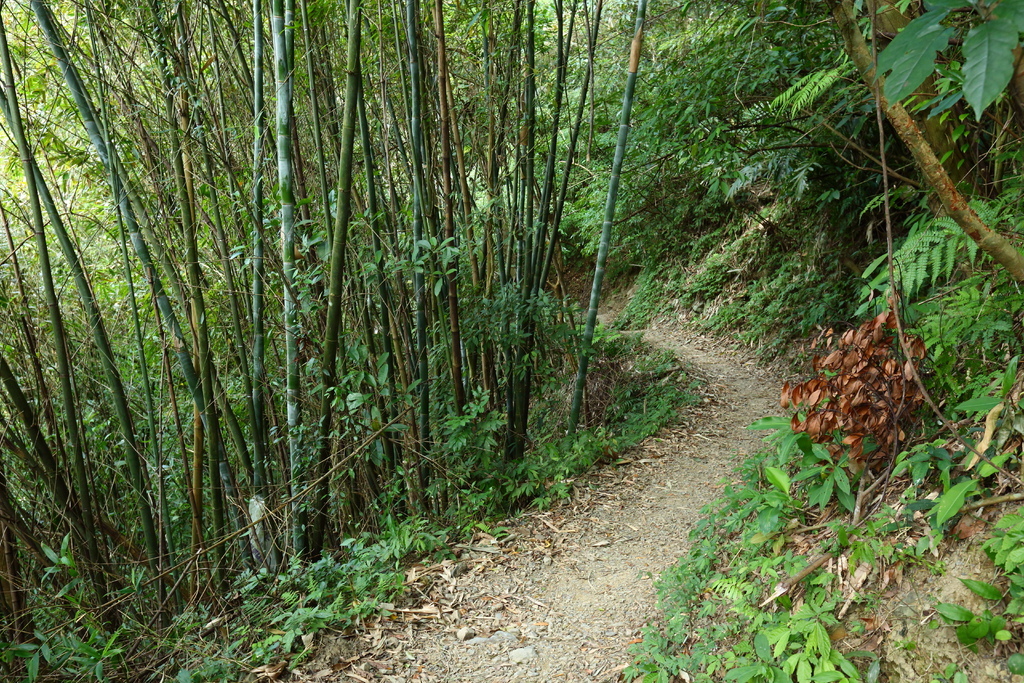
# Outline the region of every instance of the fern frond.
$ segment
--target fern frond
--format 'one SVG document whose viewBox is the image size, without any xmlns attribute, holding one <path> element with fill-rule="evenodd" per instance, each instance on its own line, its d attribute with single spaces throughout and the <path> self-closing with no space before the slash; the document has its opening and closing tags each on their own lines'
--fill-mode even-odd
<svg viewBox="0 0 1024 683">
<path fill-rule="evenodd" d="M 853 65 L 848 59 L 838 66 L 811 73 L 801 78 L 789 88 L 774 99 L 771 103 L 771 108 L 777 111 L 787 110 L 795 114 L 814 103 L 838 81 L 852 71 Z"/>
</svg>

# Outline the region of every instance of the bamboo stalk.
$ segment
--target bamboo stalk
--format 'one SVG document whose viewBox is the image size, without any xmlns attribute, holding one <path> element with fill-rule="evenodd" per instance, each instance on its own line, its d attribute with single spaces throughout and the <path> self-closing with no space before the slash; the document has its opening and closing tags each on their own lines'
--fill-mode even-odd
<svg viewBox="0 0 1024 683">
<path fill-rule="evenodd" d="M 95 570 L 95 565 L 100 561 L 91 489 L 86 472 L 82 430 L 77 408 L 78 398 L 72 386 L 73 381 L 67 336 L 53 278 L 48 246 L 44 230 L 41 201 L 36 183 L 35 166 L 24 131 L 16 92 L 12 62 L 8 46 L 4 21 L 0 15 L 0 61 L 2 65 L 6 98 L 5 114 L 17 146 L 24 173 L 43 290 L 50 321 L 50 329 L 53 339 L 63 406 L 65 432 L 70 443 L 75 485 L 82 509 L 80 519 L 96 588 L 102 597 L 106 590 L 103 575 Z M 136 488 L 144 521 L 149 510 L 141 482 L 138 460 L 128 456 L 133 463 L 132 482 Z M 157 550 L 150 517 L 149 526 L 145 529 L 150 561 L 156 561 Z"/>
<path fill-rule="evenodd" d="M 646 10 L 646 0 L 637 0 L 635 32 L 631 47 L 627 79 L 620 116 L 618 136 L 606 200 L 604 219 L 592 286 L 588 315 L 580 350 L 578 371 L 569 419 L 568 432 L 573 435 L 577 428 L 596 323 L 605 266 L 609 250 L 620 176 L 629 130 L 630 117 L 643 37 L 643 27 Z"/>
<path fill-rule="evenodd" d="M 280 200 L 281 247 L 284 285 L 284 321 L 286 362 L 286 404 L 291 495 L 295 500 L 292 506 L 292 540 L 294 553 L 302 555 L 307 552 L 307 516 L 303 502 L 296 497 L 297 492 L 305 488 L 306 473 L 304 446 L 300 433 L 301 415 L 300 383 L 301 377 L 298 355 L 299 326 L 295 235 L 293 177 L 292 101 L 293 79 L 293 44 L 294 0 L 273 0 L 271 16 L 277 99 L 276 114 L 277 165 Z"/>
</svg>

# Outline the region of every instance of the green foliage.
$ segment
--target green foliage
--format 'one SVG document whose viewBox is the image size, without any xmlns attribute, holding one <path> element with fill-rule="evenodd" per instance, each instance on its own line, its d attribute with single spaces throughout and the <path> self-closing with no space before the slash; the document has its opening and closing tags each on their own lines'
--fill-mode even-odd
<svg viewBox="0 0 1024 683">
<path fill-rule="evenodd" d="M 967 479 L 952 486 L 936 499 L 934 507 L 930 511 L 936 527 L 940 528 L 962 509 L 967 495 L 978 487 L 978 482 L 972 479 Z"/>
<path fill-rule="evenodd" d="M 1016 512 L 1005 515 L 995 524 L 991 537 L 982 545 L 983 549 L 996 566 L 1006 575 L 1009 585 L 1005 613 L 1019 616 L 1024 615 L 1024 508 L 1019 508 Z"/>
<path fill-rule="evenodd" d="M 853 65 L 844 52 L 841 65 L 827 68 L 809 73 L 796 81 L 789 88 L 774 99 L 771 104 L 772 108 L 786 111 L 791 115 L 798 115 L 805 109 L 816 103 L 822 96 L 853 71 Z"/>
<path fill-rule="evenodd" d="M 638 112 L 631 139 L 635 141 L 633 160 L 622 174 L 621 219 L 616 227 L 617 256 L 644 267 L 661 266 L 665 259 L 686 262 L 714 250 L 700 243 L 705 237 L 758 212 L 760 206 L 812 196 L 827 198 L 813 210 L 816 217 L 863 191 L 861 182 L 836 182 L 836 176 L 849 175 L 823 140 L 833 135 L 817 125 L 817 114 L 795 108 L 820 107 L 844 119 L 835 125 L 847 134 L 868 120 L 843 78 L 850 66 L 840 50 L 821 48 L 832 40 L 814 8 L 800 4 L 768 3 L 752 14 L 747 6 L 716 3 L 686 3 L 665 13 L 649 28 L 646 47 L 652 54 L 645 86 L 638 94 Z M 575 193 L 574 211 L 569 214 L 573 242 L 586 254 L 595 250 L 598 222 L 596 194 L 603 185 L 612 143 L 610 116 L 618 109 L 617 94 L 598 92 L 598 112 L 606 112 L 595 133 L 592 170 L 597 176 Z M 779 107 L 768 104 L 788 90 Z M 712 238 L 715 247 L 723 240 L 720 234 Z"/>
<path fill-rule="evenodd" d="M 1018 32 L 1024 28 L 1024 14 L 1015 0 L 1002 0 L 994 9 L 976 17 L 981 23 L 959 24 L 960 28 L 966 26 L 963 42 L 962 93 L 980 121 L 982 113 L 1006 88 L 1012 75 L 1014 61 L 1013 50 L 1018 46 Z M 952 0 L 948 2 L 930 3 L 930 9 L 910 22 L 878 56 L 879 72 L 892 71 L 885 83 L 885 96 L 894 102 L 908 97 L 935 69 L 935 52 L 946 52 L 955 32 L 954 28 L 943 24 L 952 10 L 975 8 L 965 0 Z"/>
<path fill-rule="evenodd" d="M 689 258 L 655 263 L 643 269 L 636 282 L 636 291 L 615 324 L 625 329 L 642 327 L 658 316 L 680 312 L 704 329 L 716 332 L 734 332 L 741 341 L 757 346 L 765 355 L 773 356 L 785 351 L 793 340 L 852 315 L 854 306 L 845 290 L 852 282 L 852 276 L 833 255 L 842 245 L 822 239 L 804 226 L 810 219 L 813 202 L 762 207 L 756 221 L 725 223 L 688 246 Z"/>
<path fill-rule="evenodd" d="M 765 587 L 799 571 L 809 560 L 785 550 L 782 538 L 771 544 L 763 542 L 783 526 L 802 524 L 808 488 L 792 486 L 809 478 L 800 466 L 792 478 L 786 471 L 793 453 L 814 447 L 805 437 L 788 429 L 788 420 L 768 418 L 751 427 L 777 430 L 768 440 L 774 448 L 750 457 L 739 467 L 739 485 L 726 484 L 724 497 L 704 510 L 707 515 L 692 533 L 692 549 L 673 567 L 664 572 L 658 584 L 660 604 L 666 615 L 664 629 L 647 628 L 643 643 L 636 647 L 637 661 L 624 672 L 628 680 L 661 681 L 686 673 L 693 681 L 729 680 L 771 683 L 778 681 L 860 681 L 863 677 L 853 662 L 833 647 L 828 630 L 838 624 L 833 614 L 842 599 L 832 588 L 832 576 L 820 570 L 809 577 L 801 604 L 795 606 L 785 595 L 778 600 L 782 608 L 771 612 L 760 607 Z M 754 634 L 752 647 L 747 635 Z"/>
<path fill-rule="evenodd" d="M 898 476 L 906 472 L 910 473 L 912 483 L 917 486 L 921 486 L 929 475 L 937 472 L 944 481 L 948 481 L 950 476 L 949 472 L 955 464 L 948 450 L 941 447 L 944 443 L 941 439 L 930 443 L 917 443 L 908 451 L 904 451 L 898 455 L 893 468 L 893 476 Z"/>
<path fill-rule="evenodd" d="M 976 654 L 978 650 L 977 643 L 985 639 L 990 645 L 998 641 L 1008 641 L 1013 637 L 1010 631 L 1006 630 L 1007 622 L 1003 616 L 994 615 L 991 610 L 986 609 L 979 615 L 960 605 L 948 603 L 939 603 L 935 609 L 946 623 L 954 625 L 958 641 Z M 961 582 L 977 595 L 991 601 L 1002 601 L 1002 594 L 993 584 L 961 578 Z"/>
<path fill-rule="evenodd" d="M 878 70 L 883 73 L 892 70 L 885 83 L 884 89 L 886 98 L 893 101 L 901 100 L 915 90 L 934 69 L 934 54 L 945 47 L 954 30 L 940 24 L 949 11 L 931 11 L 909 23 L 878 56 Z"/>
<path fill-rule="evenodd" d="M 622 329 L 642 329 L 660 314 L 664 314 L 666 301 L 673 293 L 684 290 L 683 271 L 676 263 L 642 269 L 634 285 L 636 290 L 616 320 L 616 326 Z"/>
<path fill-rule="evenodd" d="M 1015 355 L 1021 343 L 1021 315 L 1024 310 L 1024 296 L 1002 271 L 989 272 L 978 254 L 978 247 L 947 217 L 916 216 L 907 221 L 911 226 L 908 236 L 894 250 L 894 268 L 903 303 L 902 313 L 909 331 L 920 336 L 929 350 L 924 369 L 931 377 L 932 390 L 956 404 L 969 397 L 987 395 L 990 385 L 1002 381 L 1006 366 L 999 360 Z M 878 311 L 885 307 L 890 287 L 885 255 L 873 261 L 864 271 L 859 314 Z M 1012 221 L 1014 208 L 1004 199 L 999 202 L 973 201 L 971 205 L 988 224 L 995 225 Z"/>
<path fill-rule="evenodd" d="M 945 667 L 941 676 L 933 676 L 928 683 L 970 683 L 969 678 L 962 672 L 958 670 L 956 664 L 950 664 Z"/>
<path fill-rule="evenodd" d="M 971 30 L 964 41 L 964 97 L 974 110 L 979 121 L 985 108 L 997 98 L 1008 85 L 1014 70 L 1013 50 L 1018 46 L 1019 27 L 1012 21 L 994 17 Z"/>
<path fill-rule="evenodd" d="M 908 298 L 914 299 L 930 288 L 951 282 L 956 267 L 961 264 L 967 267 L 976 263 L 979 247 L 950 218 L 922 215 L 908 221 L 910 228 L 908 235 L 893 252 L 893 263 L 899 291 Z M 889 287 L 889 273 L 887 265 L 887 256 L 883 254 L 874 260 L 864 271 L 861 276 L 866 282 L 862 290 L 862 297 L 866 300 L 857 311 L 858 315 L 878 311 L 884 304 Z M 998 213 L 985 203 L 975 201 L 972 206 L 986 222 L 998 221 Z"/>
<path fill-rule="evenodd" d="M 573 437 L 558 434 L 565 427 L 558 410 L 564 408 L 565 384 L 549 388 L 535 413 L 537 417 L 536 432 L 541 438 L 521 461 L 507 464 L 508 469 L 489 479 L 487 487 L 506 488 L 504 509 L 534 498 L 542 505 L 547 505 L 570 494 L 569 479 L 596 463 L 628 448 L 656 432 L 675 417 L 679 409 L 698 400 L 686 375 L 677 368 L 675 358 L 666 351 L 652 350 L 639 337 L 599 328 L 595 340 L 596 357 L 592 360 L 588 380 L 591 426 Z"/>
<path fill-rule="evenodd" d="M 126 674 L 124 656 L 129 647 L 126 641 L 131 629 L 121 627 L 111 631 L 83 607 L 89 604 L 90 593 L 71 552 L 70 535 L 64 537 L 59 550 L 43 545 L 42 550 L 49 563 L 43 574 L 44 587 L 52 590 L 57 599 L 45 609 L 36 610 L 33 616 L 35 624 L 34 643 L 0 643 L 0 660 L 9 663 L 19 661 L 24 664 L 25 682 L 34 683 L 46 671 L 62 671 L 76 680 L 104 682 Z M 67 624 L 64 611 L 70 607 L 80 615 L 75 624 Z M 142 575 L 137 573 L 131 577 L 133 589 L 138 590 Z"/>
<path fill-rule="evenodd" d="M 806 482 L 808 504 L 818 506 L 822 511 L 829 505 L 835 496 L 848 512 L 852 512 L 855 504 L 855 495 L 852 488 L 850 477 L 846 470 L 848 464 L 846 454 L 837 461 L 833 459 L 823 444 L 812 443 L 805 434 L 801 434 L 802 439 L 800 445 L 804 455 L 801 464 L 802 469 L 797 479 Z"/>
<path fill-rule="evenodd" d="M 410 553 L 436 552 L 440 547 L 436 534 L 424 520 L 396 523 L 372 543 L 369 538 L 346 540 L 335 557 L 326 557 L 310 564 L 294 559 L 279 575 L 263 570 L 243 572 L 234 582 L 235 610 L 215 631 L 219 638 L 202 638 L 214 615 L 201 608 L 183 614 L 175 620 L 169 635 L 176 643 L 175 653 L 163 669 L 183 671 L 195 681 L 233 680 L 239 663 L 251 667 L 286 658 L 293 662 L 301 661 L 306 645 L 303 640 L 325 629 L 344 629 L 360 623 L 363 618 L 378 611 L 380 603 L 393 599 L 401 592 L 404 576 L 398 563 Z"/>
</svg>

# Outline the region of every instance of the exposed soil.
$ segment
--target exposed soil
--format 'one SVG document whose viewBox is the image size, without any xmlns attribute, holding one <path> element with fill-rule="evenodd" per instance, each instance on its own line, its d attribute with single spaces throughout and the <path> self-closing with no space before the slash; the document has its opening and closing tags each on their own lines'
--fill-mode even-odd
<svg viewBox="0 0 1024 683">
<path fill-rule="evenodd" d="M 681 409 L 677 423 L 628 451 L 620 461 L 576 479 L 573 499 L 547 512 L 533 511 L 507 523 L 509 534 L 499 540 L 482 533 L 460 549 L 459 559 L 430 567 L 412 567 L 407 575 L 409 601 L 384 615 L 369 632 L 322 642 L 315 658 L 293 672 L 293 680 L 355 681 L 613 681 L 631 661 L 628 650 L 646 624 L 658 618 L 653 580 L 687 550 L 688 536 L 704 506 L 720 494 L 723 480 L 759 442 L 761 433 L 745 429 L 752 421 L 776 411 L 779 384 L 743 352 L 675 328 L 654 328 L 643 331 L 646 341 L 676 353 L 692 375 L 704 379 L 702 404 Z"/>
</svg>

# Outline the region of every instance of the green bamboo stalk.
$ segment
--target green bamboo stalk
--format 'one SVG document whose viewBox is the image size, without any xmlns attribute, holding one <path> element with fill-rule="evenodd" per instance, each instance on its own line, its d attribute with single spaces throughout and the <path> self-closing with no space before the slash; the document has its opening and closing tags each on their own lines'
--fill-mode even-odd
<svg viewBox="0 0 1024 683">
<path fill-rule="evenodd" d="M 252 196 L 253 239 L 251 324 L 253 335 L 251 367 L 251 397 L 253 408 L 253 457 L 254 485 L 257 495 L 265 499 L 267 494 L 266 459 L 266 429 L 264 385 L 266 381 L 265 362 L 266 339 L 264 313 L 265 251 L 264 228 L 264 169 L 263 146 L 266 134 L 263 61 L 264 57 L 263 14 L 262 0 L 253 0 L 254 47 L 253 52 L 253 115 L 254 121 L 252 155 L 253 163 Z"/>
<path fill-rule="evenodd" d="M 247 65 L 247 61 L 243 51 L 241 37 L 235 27 L 235 22 L 229 13 L 226 0 L 217 0 L 217 4 L 220 10 L 222 20 L 218 24 L 226 29 L 230 33 L 232 50 L 237 58 L 237 63 L 232 65 L 240 73 L 241 88 L 243 92 L 252 91 L 254 87 L 254 82 L 253 75 L 248 72 Z"/>
<path fill-rule="evenodd" d="M 300 10 L 306 54 L 306 68 L 310 101 L 310 110 L 313 126 L 313 142 L 317 157 L 317 168 L 321 188 L 320 192 L 328 242 L 328 249 L 332 249 L 333 233 L 329 198 L 327 174 L 327 163 L 324 148 L 319 100 L 317 93 L 314 63 L 313 41 L 307 6 L 307 0 L 299 0 Z"/>
<path fill-rule="evenodd" d="M 220 259 L 221 271 L 224 279 L 231 323 L 231 334 L 232 347 L 246 397 L 245 408 L 250 424 L 255 424 L 251 377 L 248 371 L 248 353 L 242 326 L 242 307 L 239 296 L 227 238 L 219 193 L 215 179 L 214 165 L 205 127 L 198 127 L 205 174 L 205 182 L 209 192 L 214 230 L 214 237 Z M 239 439 L 236 431 L 237 421 L 230 406 L 226 404 L 219 409 L 226 419 L 238 454 L 251 485 L 254 479 L 253 465 L 245 439 Z M 223 81 L 220 76 L 220 59 L 214 55 L 214 70 L 221 113 L 218 127 L 222 132 L 226 130 Z M 215 31 L 212 13 L 207 13 L 208 25 L 211 36 Z M 259 440 L 254 440 L 254 448 L 263 447 Z"/>
<path fill-rule="evenodd" d="M 575 433 L 578 423 L 596 323 L 601 290 L 610 243 L 620 176 L 629 130 L 630 118 L 643 38 L 643 29 L 647 0 L 638 0 L 636 12 L 635 33 L 631 46 L 627 78 L 620 117 L 618 137 L 612 168 L 605 208 L 605 213 L 592 287 L 587 319 L 579 355 L 579 364 L 568 428 L 569 435 Z"/>
<path fill-rule="evenodd" d="M 441 161 L 445 234 L 446 239 L 455 247 L 455 222 L 452 181 L 451 124 L 451 115 L 449 107 L 450 91 L 450 81 L 444 23 L 444 11 L 443 0 L 434 0 L 435 35 L 437 42 L 437 68 L 438 72 Z M 458 263 L 457 257 L 444 277 L 447 292 L 450 339 L 450 364 L 456 413 L 461 414 L 466 402 L 462 364 L 462 344 L 459 314 L 458 281 Z"/>
<path fill-rule="evenodd" d="M 532 296 L 536 296 L 543 287 L 544 261 L 548 227 L 550 214 L 549 209 L 554 189 L 555 166 L 560 130 L 559 126 L 565 90 L 568 56 L 568 47 L 572 42 L 577 4 L 574 0 L 570 14 L 567 31 L 563 29 L 563 0 L 555 0 L 555 8 L 557 27 L 557 42 L 555 103 L 551 117 L 552 121 L 549 147 L 546 157 L 545 169 L 539 213 L 538 234 L 535 244 L 533 273 L 535 278 L 532 287 Z"/>
<path fill-rule="evenodd" d="M 172 76 L 177 75 L 187 82 L 187 73 L 175 74 L 174 65 L 187 65 L 187 55 L 176 55 L 171 52 L 169 38 L 164 28 L 170 24 L 159 0 L 149 0 L 154 20 L 153 33 L 156 37 L 157 60 L 162 74 L 166 124 L 170 140 L 172 166 L 179 219 L 186 246 L 186 268 L 189 296 L 187 310 L 191 310 L 193 333 L 197 348 L 199 364 L 199 385 L 203 403 L 198 407 L 204 420 L 205 434 L 207 441 L 208 467 L 215 536 L 220 539 L 226 532 L 226 513 L 224 495 L 220 474 L 223 444 L 213 378 L 213 360 L 210 342 L 202 277 L 199 266 L 196 209 L 190 182 L 193 175 L 191 158 L 187 150 L 183 130 L 187 130 L 189 99 L 172 81 Z M 217 545 L 213 551 L 216 569 L 221 578 L 225 578 L 224 545 Z M 173 22 L 182 37 L 187 33 L 183 4 L 177 4 Z"/>
<path fill-rule="evenodd" d="M 389 423 L 393 417 L 392 404 L 398 397 L 396 382 L 396 362 L 392 335 L 393 315 L 393 305 L 391 288 L 384 272 L 385 255 L 380 235 L 386 231 L 386 226 L 382 225 L 382 215 L 378 207 L 375 168 L 375 164 L 366 107 L 361 77 L 358 95 L 358 109 L 361 143 L 364 160 L 364 169 L 367 185 L 367 212 L 370 218 L 370 229 L 374 255 L 375 272 L 381 299 L 380 314 L 380 322 L 382 341 L 388 369 L 388 379 L 389 400 L 381 400 L 379 405 L 383 419 Z M 393 471 L 398 461 L 395 442 L 386 434 L 382 434 L 382 448 Z"/>
<path fill-rule="evenodd" d="M 326 519 L 325 510 L 327 503 L 327 481 L 322 476 L 328 469 L 331 453 L 331 431 L 337 376 L 337 362 L 342 311 L 345 294 L 345 263 L 352 209 L 352 188 L 355 134 L 359 85 L 359 57 L 361 42 L 361 0 L 351 0 L 348 10 L 347 75 L 344 111 L 342 125 L 341 156 L 339 162 L 329 281 L 327 317 L 322 359 L 322 387 L 319 426 L 319 454 L 317 474 L 323 480 L 315 495 L 314 508 L 317 512 L 316 536 L 321 537 Z"/>
<path fill-rule="evenodd" d="M 422 119 L 422 91 L 418 35 L 418 19 L 419 13 L 417 0 L 405 0 L 406 55 L 408 62 L 410 86 L 410 128 L 412 139 L 413 162 L 412 166 L 413 192 L 413 239 L 412 259 L 415 264 L 422 259 L 421 252 L 423 243 L 425 158 Z M 430 383 L 427 346 L 427 303 L 425 279 L 422 267 L 416 267 L 413 276 L 416 316 L 416 344 L 415 353 L 417 372 L 416 378 L 419 382 L 419 436 L 422 452 L 430 451 Z"/>
<path fill-rule="evenodd" d="M 0 344 L 0 382 L 8 396 L 9 402 L 20 418 L 35 456 L 34 462 L 30 463 L 30 468 L 41 470 L 44 474 L 48 488 L 52 491 L 59 511 L 69 514 L 72 529 L 82 538 L 86 537 L 85 526 L 78 511 L 79 507 L 77 499 L 61 471 L 57 460 L 47 441 L 36 412 L 21 387 L 3 352 L 3 346 Z"/>
<path fill-rule="evenodd" d="M 551 236 L 549 240 L 547 253 L 540 277 L 541 288 L 547 280 L 559 238 L 559 232 L 572 169 L 574 165 L 579 136 L 582 126 L 594 65 L 597 39 L 599 32 L 603 4 L 603 0 L 597 0 L 592 30 L 587 30 L 588 48 L 587 68 L 580 89 L 580 96 L 573 125 L 570 134 L 570 141 L 553 216 L 551 223 Z"/>
<path fill-rule="evenodd" d="M 97 120 L 95 109 L 73 63 L 68 56 L 52 18 L 49 8 L 43 0 L 31 0 L 31 5 L 38 23 L 60 67 L 69 91 L 77 106 L 80 118 L 94 148 L 107 171 L 114 203 L 125 222 L 135 252 L 151 283 L 155 302 L 159 308 L 171 335 L 173 348 L 181 371 L 195 403 L 201 408 L 203 401 L 201 388 L 193 364 L 189 347 L 156 269 L 155 264 L 138 218 L 138 214 L 122 178 L 120 161 L 113 141 L 107 142 Z"/>
<path fill-rule="evenodd" d="M 42 209 L 34 172 L 35 166 L 25 135 L 18 103 L 13 68 L 3 19 L 0 15 L 0 61 L 2 65 L 6 98 L 5 114 L 17 146 L 24 173 L 44 295 L 49 315 L 62 398 L 66 434 L 70 443 L 75 482 L 82 509 L 81 515 L 90 562 L 94 565 L 99 561 L 96 528 L 91 491 L 86 471 L 82 431 L 77 409 L 77 397 L 72 385 L 73 380 L 66 332 L 55 288 L 43 222 Z M 104 592 L 102 574 L 95 574 L 99 591 Z M 154 560 L 158 553 L 152 552 L 149 559 Z M 137 479 L 133 471 L 133 484 Z M 157 550 L 154 544 L 150 551 Z M 141 486 L 138 490 L 142 494 Z"/>
<path fill-rule="evenodd" d="M 298 340 L 300 332 L 298 317 L 298 294 L 296 290 L 295 235 L 293 173 L 292 107 L 293 87 L 293 44 L 294 0 L 273 0 L 271 17 L 277 98 L 276 119 L 277 162 L 280 203 L 281 242 L 284 285 L 284 318 L 286 361 L 286 404 L 290 474 L 290 494 L 294 500 L 292 504 L 292 533 L 293 549 L 296 554 L 305 554 L 307 550 L 307 515 L 300 493 L 304 490 L 306 478 L 303 445 L 300 433 L 301 423 L 300 380 L 302 375 L 298 360 Z"/>
<path fill-rule="evenodd" d="M 51 225 L 63 249 L 65 258 L 72 268 L 79 294 L 87 311 L 108 383 L 113 393 L 114 404 L 119 418 L 122 436 L 129 448 L 141 457 L 143 450 L 137 439 L 123 382 L 114 361 L 114 357 L 99 309 L 74 245 L 45 183 L 41 183 L 42 196 L 47 207 Z M 146 409 L 146 420 L 150 450 L 155 462 L 159 462 L 159 444 L 155 406 L 133 277 L 128 257 L 124 221 L 117 214 L 118 233 L 137 354 L 138 367 L 141 376 Z M 110 128 L 104 92 L 105 80 L 102 65 L 97 64 L 101 109 L 100 113 L 104 131 Z M 157 524 L 157 531 L 161 545 L 157 570 L 162 573 L 161 564 L 166 561 L 173 563 L 173 559 L 165 556 L 163 545 L 170 537 L 163 525 Z M 86 9 L 90 40 L 94 54 L 98 53 L 95 22 L 92 8 L 90 4 Z M 167 503 L 161 493 L 158 509 Z M 159 466 L 157 470 L 161 485 L 164 478 Z M 161 597 L 165 586 L 161 581 L 160 587 Z"/>
</svg>

